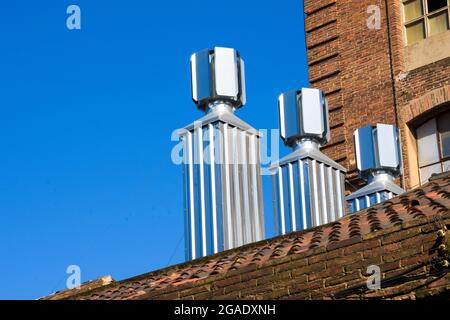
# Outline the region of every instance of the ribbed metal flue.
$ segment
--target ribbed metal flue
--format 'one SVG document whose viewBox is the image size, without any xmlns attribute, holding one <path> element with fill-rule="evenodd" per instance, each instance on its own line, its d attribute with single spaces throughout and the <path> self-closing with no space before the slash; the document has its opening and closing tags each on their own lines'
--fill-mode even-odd
<svg viewBox="0 0 450 320">
<path fill-rule="evenodd" d="M 234 111 L 245 103 L 245 81 L 243 73 L 243 62 L 235 49 L 217 48 L 213 50 L 201 51 L 191 57 L 193 99 L 199 108 L 207 112 L 205 116 L 186 127 L 180 133 L 183 142 L 185 201 L 185 229 L 186 259 L 190 260 L 264 239 L 263 205 L 260 166 L 260 133 L 234 115 Z"/>
<path fill-rule="evenodd" d="M 349 212 L 353 213 L 372 206 L 390 199 L 396 196 L 405 192 L 404 190 L 395 184 L 394 179 L 391 175 L 384 173 L 375 173 L 370 179 L 368 185 L 364 187 L 352 194 L 346 198 L 349 208 Z"/>
<path fill-rule="evenodd" d="M 378 124 L 375 126 L 368 126 L 358 129 L 354 133 L 354 143 L 357 167 L 359 172 L 360 177 L 368 181 L 368 185 L 355 192 L 346 198 L 349 208 L 350 213 L 356 212 L 382 202 L 405 192 L 403 189 L 396 185 L 394 180 L 401 172 L 401 165 L 400 142 L 398 129 L 392 125 L 382 124 Z"/>
<path fill-rule="evenodd" d="M 315 89 L 303 89 L 299 91 L 293 91 L 280 95 L 279 102 L 281 136 L 285 144 L 293 148 L 294 152 L 282 159 L 271 167 L 273 175 L 273 192 L 276 234 L 282 234 L 305 229 L 335 221 L 345 215 L 344 194 L 344 185 L 346 169 L 329 158 L 319 151 L 319 146 L 327 143 L 330 138 L 330 133 L 328 121 L 328 109 L 325 97 L 322 91 Z"/>
<path fill-rule="evenodd" d="M 328 164 L 305 153 L 304 157 L 300 156 L 296 159 L 280 165 L 277 167 L 273 177 L 275 205 L 276 229 L 280 235 L 294 231 L 302 230 L 334 221 L 342 217 L 345 213 L 343 200 L 344 180 L 343 168 L 332 164 Z"/>
</svg>

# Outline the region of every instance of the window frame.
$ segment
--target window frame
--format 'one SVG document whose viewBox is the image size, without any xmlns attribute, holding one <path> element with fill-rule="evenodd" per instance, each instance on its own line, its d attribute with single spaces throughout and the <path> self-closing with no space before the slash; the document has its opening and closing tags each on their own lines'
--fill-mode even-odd
<svg viewBox="0 0 450 320">
<path fill-rule="evenodd" d="M 441 165 L 441 172 L 444 172 L 444 163 L 450 160 L 450 156 L 443 157 L 443 146 L 441 136 L 441 125 L 439 119 L 442 115 L 450 114 L 450 110 L 446 110 L 436 115 L 421 122 L 420 124 L 416 125 L 414 130 L 416 135 L 416 146 L 418 151 L 418 146 L 419 140 L 417 136 L 417 130 L 422 126 L 429 121 L 434 121 L 436 128 L 436 132 L 433 133 L 436 138 L 438 149 L 438 153 L 439 161 L 435 162 L 422 166 L 420 166 L 420 155 L 417 151 L 417 162 L 418 166 L 419 176 L 420 185 L 422 185 L 421 169 L 433 166 L 439 164 Z"/>
<path fill-rule="evenodd" d="M 441 136 L 441 131 L 440 122 L 438 118 L 439 117 L 445 115 L 450 114 L 450 110 L 446 111 L 445 111 L 439 114 L 435 118 L 437 129 L 437 134 L 439 150 L 441 162 L 442 163 L 447 161 L 450 160 L 450 155 L 444 157 L 443 152 L 443 144 Z"/>
<path fill-rule="evenodd" d="M 434 17 L 447 10 L 447 31 L 450 31 L 450 0 L 447 0 L 447 6 L 432 12 L 428 12 L 428 0 L 418 0 L 421 2 L 423 11 L 421 16 L 417 18 L 407 21 L 405 21 L 405 4 L 416 0 L 401 0 L 402 4 L 403 27 L 405 38 L 406 45 L 410 45 L 420 42 L 418 41 L 412 43 L 408 43 L 407 30 L 408 27 L 423 21 L 425 34 L 423 40 L 431 37 L 430 32 L 429 20 Z"/>
</svg>

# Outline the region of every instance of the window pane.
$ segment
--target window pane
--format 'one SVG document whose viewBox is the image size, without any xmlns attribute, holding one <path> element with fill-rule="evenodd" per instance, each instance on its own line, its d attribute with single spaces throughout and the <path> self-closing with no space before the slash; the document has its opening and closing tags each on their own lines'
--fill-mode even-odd
<svg viewBox="0 0 450 320">
<path fill-rule="evenodd" d="M 417 42 L 425 38 L 425 32 L 423 20 L 419 21 L 421 22 L 416 23 L 406 26 L 407 39 L 407 43 L 410 44 Z"/>
<path fill-rule="evenodd" d="M 437 174 L 442 172 L 442 167 L 441 163 L 440 163 L 426 167 L 421 168 L 420 171 L 420 176 L 421 184 L 427 183 L 432 174 L 437 173 Z"/>
<path fill-rule="evenodd" d="M 448 14 L 447 10 L 443 12 L 435 15 L 429 18 L 429 34 L 430 36 L 444 32 L 449 29 L 448 28 Z"/>
<path fill-rule="evenodd" d="M 443 172 L 445 172 L 450 171 L 450 159 L 449 161 L 443 162 L 442 166 L 443 168 Z"/>
<path fill-rule="evenodd" d="M 412 20 L 418 18 L 423 15 L 422 2 L 422 0 L 414 0 L 404 4 L 405 22 L 411 21 Z"/>
<path fill-rule="evenodd" d="M 430 13 L 437 10 L 447 6 L 447 0 L 427 0 L 428 13 Z"/>
<path fill-rule="evenodd" d="M 439 129 L 440 133 L 441 145 L 442 154 L 443 158 L 450 157 L 450 112 L 448 112 L 442 116 L 439 117 Z"/>
<path fill-rule="evenodd" d="M 421 126 L 416 130 L 417 136 L 418 149 L 419 165 L 421 167 L 434 163 L 439 162 L 439 157 L 437 137 L 436 121 L 433 119 L 427 122 Z"/>
</svg>

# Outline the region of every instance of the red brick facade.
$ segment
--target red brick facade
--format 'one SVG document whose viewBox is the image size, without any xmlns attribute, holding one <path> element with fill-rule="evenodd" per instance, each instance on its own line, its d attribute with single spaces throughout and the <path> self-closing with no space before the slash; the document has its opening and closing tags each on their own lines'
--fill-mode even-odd
<svg viewBox="0 0 450 320">
<path fill-rule="evenodd" d="M 402 183 L 405 188 L 409 189 L 418 185 L 410 181 L 409 174 L 415 168 L 409 168 L 411 161 L 410 157 L 414 157 L 407 148 L 405 137 L 409 135 L 408 126 L 414 119 L 410 118 L 411 110 L 410 103 L 417 103 L 416 99 L 429 99 L 428 95 L 434 90 L 444 90 L 450 79 L 450 58 L 407 72 L 405 68 L 405 42 L 403 33 L 401 0 L 304 0 L 304 9 L 307 16 L 305 22 L 308 55 L 309 77 L 312 86 L 325 91 L 329 101 L 332 141 L 322 151 L 349 169 L 348 177 L 351 183 L 357 185 L 355 157 L 353 147 L 352 135 L 355 129 L 369 124 L 384 123 L 397 125 L 401 131 L 405 173 Z M 373 12 L 368 10 L 369 6 L 376 6 L 379 10 L 381 20 L 380 29 L 368 28 L 367 23 Z M 441 104 L 450 101 L 447 94 L 440 100 Z M 434 103 L 427 105 L 431 108 L 439 106 Z M 419 118 L 422 113 L 414 115 Z"/>
</svg>

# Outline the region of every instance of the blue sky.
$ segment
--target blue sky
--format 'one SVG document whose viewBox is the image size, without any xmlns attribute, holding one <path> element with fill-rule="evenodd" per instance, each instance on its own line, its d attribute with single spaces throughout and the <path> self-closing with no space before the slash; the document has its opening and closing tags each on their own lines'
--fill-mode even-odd
<svg viewBox="0 0 450 320">
<path fill-rule="evenodd" d="M 247 105 L 236 114 L 257 129 L 278 128 L 277 98 L 280 92 L 308 85 L 301 0 L 268 1 L 228 0 L 153 1 L 143 0 L 115 1 L 44 0 L 40 1 L 2 1 L 0 5 L 0 242 L 0 299 L 34 299 L 65 288 L 67 265 L 80 265 L 83 282 L 108 274 L 119 280 L 181 262 L 184 258 L 183 230 L 182 169 L 171 162 L 171 131 L 188 124 L 202 115 L 191 101 L 189 63 L 191 53 L 213 46 L 233 47 L 240 51 L 246 65 Z M 273 236 L 270 177 L 263 177 L 267 237 Z M 66 9 L 72 3 L 81 7 L 81 30 L 69 31 L 66 27 Z M 280 144 L 282 154 L 288 151 Z"/>
</svg>

